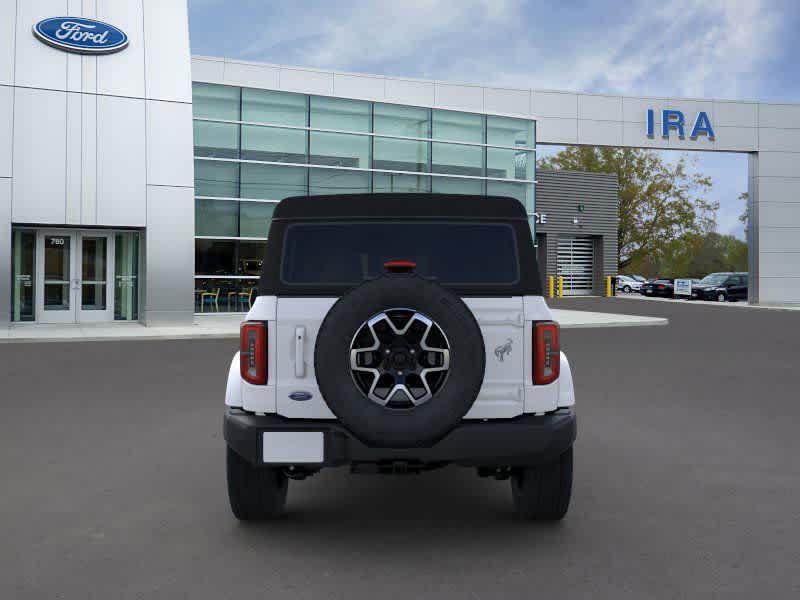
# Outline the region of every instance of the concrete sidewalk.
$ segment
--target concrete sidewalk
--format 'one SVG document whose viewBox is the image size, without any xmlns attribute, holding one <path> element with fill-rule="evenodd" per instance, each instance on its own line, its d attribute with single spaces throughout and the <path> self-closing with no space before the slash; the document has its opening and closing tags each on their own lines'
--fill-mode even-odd
<svg viewBox="0 0 800 600">
<path fill-rule="evenodd" d="M 61 325 L 15 324 L 0 330 L 0 343 L 23 342 L 39 342 L 125 340 L 155 340 L 201 338 L 209 339 L 220 338 L 234 338 L 238 336 L 242 315 L 222 315 L 197 316 L 193 325 L 172 327 L 146 326 L 136 323 L 77 324 Z M 562 328 L 619 327 L 665 325 L 669 322 L 665 318 L 558 309 L 551 309 Z"/>
</svg>

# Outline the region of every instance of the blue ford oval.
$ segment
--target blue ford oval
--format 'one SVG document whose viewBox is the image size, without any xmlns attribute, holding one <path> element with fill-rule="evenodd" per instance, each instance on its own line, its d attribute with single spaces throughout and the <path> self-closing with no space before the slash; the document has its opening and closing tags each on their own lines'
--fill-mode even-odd
<svg viewBox="0 0 800 600">
<path fill-rule="evenodd" d="M 128 36 L 121 30 L 113 25 L 92 19 L 77 17 L 53 17 L 42 20 L 33 26 L 33 34 L 41 41 L 54 47 L 65 51 L 86 54 L 106 54 L 116 52 L 128 46 Z"/>
</svg>

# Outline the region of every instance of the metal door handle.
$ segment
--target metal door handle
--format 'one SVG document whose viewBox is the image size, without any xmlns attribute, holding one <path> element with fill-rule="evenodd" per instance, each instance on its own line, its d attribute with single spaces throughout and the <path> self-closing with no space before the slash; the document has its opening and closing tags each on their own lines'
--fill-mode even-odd
<svg viewBox="0 0 800 600">
<path fill-rule="evenodd" d="M 298 326 L 295 330 L 295 377 L 299 378 L 303 378 L 305 374 L 304 345 L 305 339 L 305 326 Z"/>
</svg>

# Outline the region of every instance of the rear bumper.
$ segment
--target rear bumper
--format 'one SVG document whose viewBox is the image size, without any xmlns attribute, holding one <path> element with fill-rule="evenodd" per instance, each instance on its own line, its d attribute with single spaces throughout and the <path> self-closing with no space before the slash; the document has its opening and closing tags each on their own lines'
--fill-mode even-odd
<svg viewBox="0 0 800 600">
<path fill-rule="evenodd" d="M 254 465 L 264 464 L 262 442 L 264 432 L 286 432 L 307 431 L 322 432 L 324 439 L 324 461 L 317 466 L 338 466 L 355 463 L 382 463 L 401 462 L 425 464 L 442 463 L 453 463 L 465 466 L 489 467 L 534 465 L 555 458 L 569 448 L 576 438 L 576 416 L 573 408 L 565 408 L 544 416 L 524 415 L 513 419 L 488 421 L 464 421 L 453 429 L 445 438 L 430 447 L 389 449 L 367 447 L 336 421 L 287 419 L 276 415 L 256 415 L 234 408 L 227 408 L 224 419 L 224 437 L 229 447 Z"/>
</svg>

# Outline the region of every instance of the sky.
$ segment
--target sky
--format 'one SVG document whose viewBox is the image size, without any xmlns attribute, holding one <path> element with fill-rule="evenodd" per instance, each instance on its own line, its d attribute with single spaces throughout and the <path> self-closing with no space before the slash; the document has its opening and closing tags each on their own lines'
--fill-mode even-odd
<svg viewBox="0 0 800 600">
<path fill-rule="evenodd" d="M 189 0 L 192 54 L 349 71 L 515 87 L 643 95 L 777 101 L 800 101 L 800 67 L 796 62 L 800 46 L 800 3 L 795 0 L 683 0 L 655 2 L 648 0 L 607 1 L 439 0 L 368 1 L 306 0 L 266 2 L 262 0 Z M 744 154 L 693 153 L 697 170 L 712 177 L 714 187 L 708 198 L 719 202 L 718 231 L 744 237 L 738 217 L 743 207 L 737 196 L 746 189 L 747 160 Z M 558 150 L 541 146 L 540 155 Z"/>
</svg>

